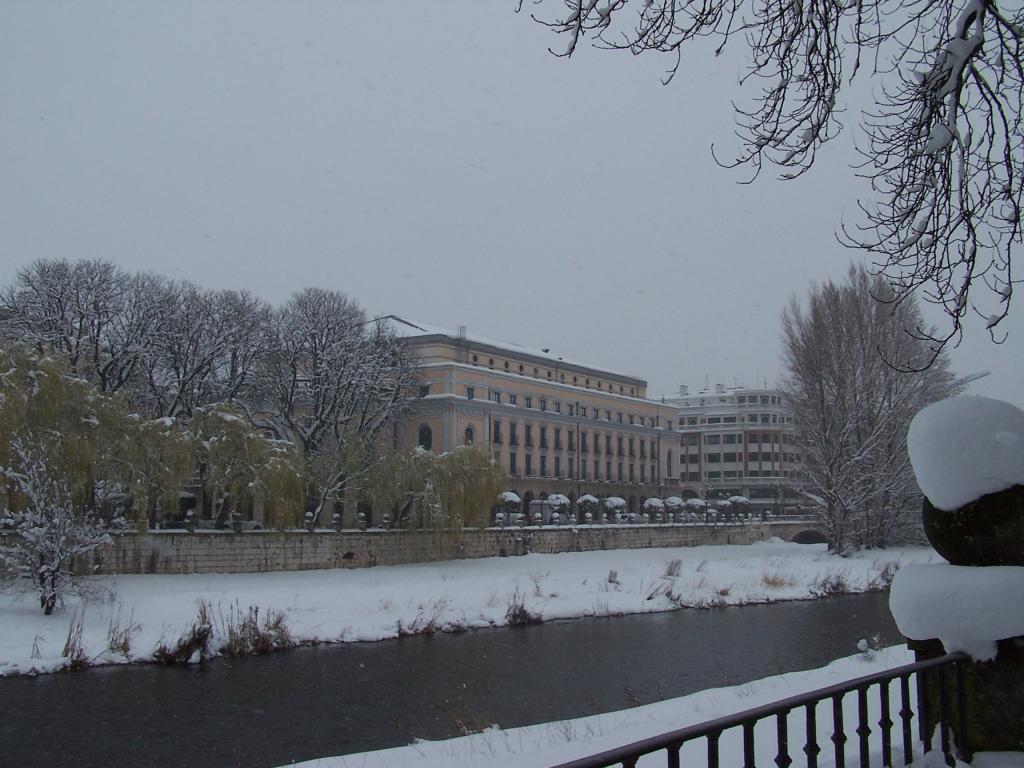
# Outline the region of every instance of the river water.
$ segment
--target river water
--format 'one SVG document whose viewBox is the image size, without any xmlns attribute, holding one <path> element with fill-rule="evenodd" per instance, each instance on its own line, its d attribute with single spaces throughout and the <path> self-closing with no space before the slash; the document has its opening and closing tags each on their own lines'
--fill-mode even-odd
<svg viewBox="0 0 1024 768">
<path fill-rule="evenodd" d="M 441 739 L 494 723 L 510 727 L 615 710 L 714 687 L 738 684 L 782 672 L 813 668 L 855 652 L 856 640 L 878 634 L 885 645 L 902 642 L 889 613 L 886 594 L 866 594 L 811 601 L 558 622 L 532 626 L 299 649 L 248 659 L 222 659 L 188 668 L 110 667 L 71 673 L 0 680 L 0 763 L 6 766 L 143 766 L 266 767 L 323 756 L 403 745 L 416 738 Z"/>
</svg>

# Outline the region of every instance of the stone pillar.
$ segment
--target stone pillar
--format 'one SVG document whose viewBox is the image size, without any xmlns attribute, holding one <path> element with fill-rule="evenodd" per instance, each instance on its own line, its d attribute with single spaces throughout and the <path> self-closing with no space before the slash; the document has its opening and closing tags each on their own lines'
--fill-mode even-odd
<svg viewBox="0 0 1024 768">
<path fill-rule="evenodd" d="M 963 757 L 982 751 L 1024 751 L 1024 635 L 997 639 L 995 659 L 987 661 L 976 661 L 964 665 L 963 680 L 965 692 L 963 714 L 955 697 L 950 696 L 948 722 L 954 725 L 963 721 L 967 733 L 955 735 Z M 975 573 L 988 572 L 996 566 L 1024 566 L 1024 486 L 1018 485 L 1000 492 L 988 494 L 953 511 L 938 510 L 925 498 L 922 511 L 926 534 L 936 550 L 954 566 L 968 566 Z M 938 639 L 908 639 L 908 647 L 920 661 L 944 655 L 947 650 Z M 939 720 L 939 703 L 936 696 L 921 713 L 926 730 L 930 732 Z M 1019 611 L 1024 593 L 996 596 L 1005 603 L 1007 611 Z M 926 566 L 930 568 L 948 568 L 948 566 Z M 969 754 L 963 754 L 964 743 Z"/>
</svg>

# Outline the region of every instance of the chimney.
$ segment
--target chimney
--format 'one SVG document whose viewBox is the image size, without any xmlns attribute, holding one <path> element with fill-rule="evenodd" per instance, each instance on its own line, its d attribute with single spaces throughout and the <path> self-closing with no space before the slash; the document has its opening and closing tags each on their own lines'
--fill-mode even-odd
<svg viewBox="0 0 1024 768">
<path fill-rule="evenodd" d="M 688 394 L 688 386 L 686 385 L 680 385 L 679 388 L 679 392 L 680 396 L 687 396 Z"/>
<path fill-rule="evenodd" d="M 466 325 L 457 325 L 457 338 L 461 340 L 465 340 L 467 333 L 467 329 Z"/>
</svg>

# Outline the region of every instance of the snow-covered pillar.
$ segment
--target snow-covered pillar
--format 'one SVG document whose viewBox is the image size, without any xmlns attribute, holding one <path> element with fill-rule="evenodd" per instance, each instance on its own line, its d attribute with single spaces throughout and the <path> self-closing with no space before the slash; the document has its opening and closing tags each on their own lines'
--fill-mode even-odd
<svg viewBox="0 0 1024 768">
<path fill-rule="evenodd" d="M 922 410 L 911 423 L 907 445 L 917 481 L 924 495 L 923 514 L 926 536 L 948 563 L 905 566 L 898 571 L 891 588 L 890 606 L 899 628 L 920 661 L 960 650 L 975 660 L 963 672 L 966 695 L 963 717 L 966 733 L 953 735 L 973 753 L 995 751 L 1024 752 L 1024 412 L 1008 403 L 985 398 L 964 396 L 942 401 Z M 927 731 L 938 721 L 937 703 L 921 714 Z M 951 701 L 952 723 L 961 722 L 957 701 Z"/>
</svg>

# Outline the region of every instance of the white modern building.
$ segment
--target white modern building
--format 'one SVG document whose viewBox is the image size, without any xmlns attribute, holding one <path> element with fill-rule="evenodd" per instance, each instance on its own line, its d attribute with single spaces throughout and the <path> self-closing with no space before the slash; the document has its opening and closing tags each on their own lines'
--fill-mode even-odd
<svg viewBox="0 0 1024 768">
<path fill-rule="evenodd" d="M 678 408 L 677 427 L 681 439 L 679 455 L 680 477 L 684 495 L 705 498 L 725 498 L 736 495 L 748 497 L 753 505 L 776 512 L 795 512 L 809 504 L 800 492 L 799 454 L 794 438 L 793 415 L 781 391 L 768 388 L 725 387 L 719 384 L 691 394 L 686 387 L 681 387 L 678 395 L 663 397 L 663 401 Z"/>
</svg>

